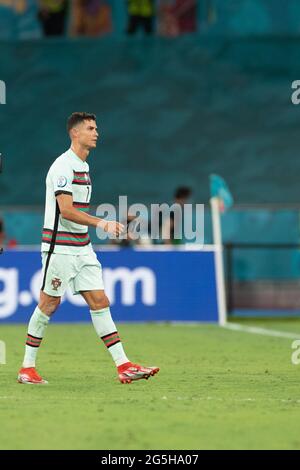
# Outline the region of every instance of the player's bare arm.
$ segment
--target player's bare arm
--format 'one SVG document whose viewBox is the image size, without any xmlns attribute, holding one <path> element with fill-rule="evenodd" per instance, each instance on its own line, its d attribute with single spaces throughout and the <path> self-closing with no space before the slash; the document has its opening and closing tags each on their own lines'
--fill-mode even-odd
<svg viewBox="0 0 300 470">
<path fill-rule="evenodd" d="M 73 205 L 73 199 L 72 195 L 66 194 L 61 194 L 57 196 L 57 200 L 59 207 L 61 216 L 65 219 L 79 224 L 84 225 L 96 227 L 100 226 L 101 228 L 109 233 L 117 236 L 120 235 L 124 228 L 124 225 L 118 222 L 114 221 L 107 221 L 103 219 L 84 213 L 76 209 Z"/>
</svg>

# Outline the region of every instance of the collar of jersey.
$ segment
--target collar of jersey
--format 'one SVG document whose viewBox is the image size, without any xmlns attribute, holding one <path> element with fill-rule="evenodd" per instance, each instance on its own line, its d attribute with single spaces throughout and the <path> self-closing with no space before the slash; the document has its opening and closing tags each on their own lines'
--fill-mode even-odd
<svg viewBox="0 0 300 470">
<path fill-rule="evenodd" d="M 86 162 L 84 162 L 78 157 L 74 151 L 70 148 L 68 152 L 71 158 L 73 158 L 77 163 L 81 163 L 82 166 L 83 164 L 86 168 Z"/>
</svg>

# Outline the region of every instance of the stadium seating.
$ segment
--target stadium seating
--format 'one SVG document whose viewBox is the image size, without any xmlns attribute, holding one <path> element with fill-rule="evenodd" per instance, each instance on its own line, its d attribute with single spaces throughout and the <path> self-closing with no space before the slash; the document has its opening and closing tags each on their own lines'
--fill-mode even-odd
<svg viewBox="0 0 300 470">
<path fill-rule="evenodd" d="M 62 40 L 44 42 L 0 43 L 1 74 L 7 85 L 7 105 L 1 108 L 0 126 L 9 129 L 1 137 L 1 150 L 7 157 L 6 170 L 1 177 L 1 204 L 43 204 L 44 190 L 43 181 L 50 162 L 69 145 L 65 127 L 66 116 L 82 107 L 97 114 L 103 143 L 90 159 L 93 173 L 99 175 L 94 184 L 94 202 L 109 201 L 116 202 L 116 194 L 127 194 L 131 200 L 147 203 L 169 200 L 178 183 L 193 186 L 195 198 L 198 202 L 206 202 L 208 198 L 207 176 L 212 172 L 220 173 L 228 182 L 238 203 L 289 203 L 298 201 L 298 145 L 299 109 L 291 103 L 291 82 L 296 79 L 299 71 L 298 53 L 300 40 L 294 39 L 247 38 L 238 40 L 205 39 L 195 35 L 171 41 L 162 39 L 133 41 L 127 39 L 94 41 L 88 40 L 69 42 Z M 283 187 L 281 178 L 283 171 L 288 179 Z M 15 186 L 11 180 L 12 173 L 19 185 Z M 34 102 L 31 92 L 35 89 Z M 22 64 L 17 60 L 22 56 Z"/>
</svg>

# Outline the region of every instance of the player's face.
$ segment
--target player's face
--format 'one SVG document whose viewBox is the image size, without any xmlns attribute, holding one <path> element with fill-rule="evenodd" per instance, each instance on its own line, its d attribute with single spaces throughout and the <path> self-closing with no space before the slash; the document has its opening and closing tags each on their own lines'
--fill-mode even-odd
<svg viewBox="0 0 300 470">
<path fill-rule="evenodd" d="M 83 122 L 77 127 L 77 131 L 78 141 L 83 147 L 90 148 L 96 148 L 97 142 L 99 136 L 96 122 L 93 120 L 87 120 Z"/>
</svg>

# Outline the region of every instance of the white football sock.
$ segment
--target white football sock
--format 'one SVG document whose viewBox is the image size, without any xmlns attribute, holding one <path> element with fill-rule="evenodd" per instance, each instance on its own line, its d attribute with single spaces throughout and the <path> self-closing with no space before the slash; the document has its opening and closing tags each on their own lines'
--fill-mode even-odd
<svg viewBox="0 0 300 470">
<path fill-rule="evenodd" d="M 48 324 L 50 318 L 41 311 L 37 306 L 35 310 L 30 319 L 28 327 L 28 334 L 25 349 L 25 354 L 23 363 L 23 367 L 27 368 L 30 367 L 35 367 L 36 359 L 37 354 L 46 328 Z"/>
<path fill-rule="evenodd" d="M 112 319 L 109 307 L 96 311 L 90 311 L 93 324 L 98 336 L 101 338 L 108 349 L 117 367 L 127 362 L 130 362 L 125 353 L 119 336 L 116 328 L 115 324 Z"/>
</svg>

